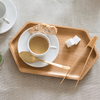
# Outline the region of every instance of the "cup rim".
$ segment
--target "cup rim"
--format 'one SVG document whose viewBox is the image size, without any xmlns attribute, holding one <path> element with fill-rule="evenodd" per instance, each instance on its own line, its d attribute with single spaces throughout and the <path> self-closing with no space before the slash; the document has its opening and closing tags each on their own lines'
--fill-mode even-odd
<svg viewBox="0 0 100 100">
<path fill-rule="evenodd" d="M 29 37 L 28 42 L 28 48 L 31 54 L 35 55 L 33 56 L 39 56 L 37 57 L 45 55 L 49 50 L 50 48 L 50 40 L 49 39 L 45 34 L 41 33 L 37 33 L 33 34 L 33 35 Z M 47 50 L 43 53 L 41 54 L 37 54 L 32 51 L 29 46 L 29 43 L 32 38 L 36 36 L 40 36 L 44 37 L 47 41 L 49 45 Z"/>
<path fill-rule="evenodd" d="M 0 19 L 1 20 L 5 17 L 6 13 L 6 8 L 7 10 L 5 3 L 2 1 L 0 1 L 0 3 L 2 3 L 4 5 L 5 9 L 5 13 L 4 14 Z"/>
</svg>

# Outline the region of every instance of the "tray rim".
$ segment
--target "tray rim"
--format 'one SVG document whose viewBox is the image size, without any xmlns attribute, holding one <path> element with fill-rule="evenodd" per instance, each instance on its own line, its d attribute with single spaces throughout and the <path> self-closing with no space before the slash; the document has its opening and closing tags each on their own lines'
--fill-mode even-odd
<svg viewBox="0 0 100 100">
<path fill-rule="evenodd" d="M 20 72 L 27 73 L 27 72 L 21 70 L 21 68 L 19 67 L 18 63 L 16 63 L 16 61 L 17 60 L 16 57 L 14 56 L 14 53 L 13 50 L 11 46 L 12 46 L 12 43 L 13 41 L 19 34 L 22 31 L 22 29 L 24 29 L 24 27 L 26 27 L 28 24 L 39 24 L 39 22 L 31 22 L 31 21 L 26 22 L 24 25 L 19 29 L 19 31 L 14 35 L 14 37 L 9 41 L 8 46 L 9 46 L 10 50 L 14 59 L 16 64 L 17 64 L 17 66 Z M 75 29 L 76 30 L 84 31 L 86 34 L 88 36 L 89 40 L 91 40 L 91 38 L 87 30 L 81 28 L 75 28 L 75 27 L 67 27 L 67 26 L 54 25 L 55 26 L 61 28 Z M 55 76 L 53 76 L 54 75 L 48 74 L 48 75 L 44 75 L 44 74 L 36 74 L 36 73 L 31 73 L 31 74 L 36 74 L 36 75 L 52 76 L 53 77 L 63 78 L 64 76 L 61 76 L 61 75 L 55 75 Z M 96 57 L 95 57 L 95 60 L 94 63 L 91 66 L 93 66 L 94 64 L 98 59 L 99 58 L 99 54 L 96 48 L 94 47 L 95 53 L 96 53 Z M 92 67 L 86 73 L 83 77 L 80 78 L 81 81 L 84 77 Z M 77 79 L 69 78 L 73 80 L 76 80 Z M 53 24 L 49 24 L 49 25 L 53 25 Z M 69 79 L 68 77 L 66 79 Z M 47 24 L 48 24 L 48 23 Z M 77 80 L 78 80 L 78 79 Z"/>
</svg>

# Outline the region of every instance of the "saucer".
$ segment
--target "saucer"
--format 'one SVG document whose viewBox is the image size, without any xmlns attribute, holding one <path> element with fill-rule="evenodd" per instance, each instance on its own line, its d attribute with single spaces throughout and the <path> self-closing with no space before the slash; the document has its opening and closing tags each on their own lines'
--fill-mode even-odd
<svg viewBox="0 0 100 100">
<path fill-rule="evenodd" d="M 10 0 L 0 0 L 1 1 L 3 1 L 5 4 L 7 8 L 7 11 L 6 18 L 9 20 L 10 24 L 4 23 L 6 22 L 0 23 L 0 34 L 4 33 L 11 29 L 15 23 L 15 22 L 17 18 L 17 11 L 15 6 L 13 2 Z"/>
<path fill-rule="evenodd" d="M 42 57 L 37 57 L 37 58 L 47 61 L 53 62 L 56 58 L 58 54 L 59 50 L 59 43 L 57 37 L 54 35 L 47 35 L 50 40 L 50 42 L 52 46 L 56 46 L 58 48 L 54 49 L 56 48 L 50 48 L 50 50 Z M 20 37 L 18 43 L 18 53 L 22 52 L 23 51 L 28 51 L 29 53 L 27 42 L 28 44 L 28 40 L 31 35 L 29 32 L 29 29 L 28 29 L 24 32 L 23 33 Z M 24 61 L 25 63 L 31 66 L 36 67 L 44 67 L 48 65 L 49 64 L 39 61 L 37 61 L 32 63 L 28 63 Z"/>
</svg>

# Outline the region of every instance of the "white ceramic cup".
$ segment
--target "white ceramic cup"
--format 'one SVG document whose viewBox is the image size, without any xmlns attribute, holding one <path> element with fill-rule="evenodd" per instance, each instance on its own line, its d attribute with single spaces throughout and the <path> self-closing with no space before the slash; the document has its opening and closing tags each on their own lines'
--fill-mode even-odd
<svg viewBox="0 0 100 100">
<path fill-rule="evenodd" d="M 57 49 L 56 48 L 56 46 L 51 46 L 49 38 L 44 34 L 40 33 L 35 33 L 37 34 L 34 34 L 31 36 L 30 37 L 28 40 L 28 48 L 31 54 L 35 56 L 36 57 L 41 57 L 45 55 L 49 50 L 51 48 Z M 37 54 L 33 52 L 32 51 L 29 46 L 30 39 L 31 40 L 33 37 L 37 37 L 35 36 L 40 36 L 46 39 L 49 45 L 47 51 L 41 54 Z"/>
<path fill-rule="evenodd" d="M 0 1 L 0 23 L 5 22 L 8 24 L 10 23 L 8 19 L 5 18 L 6 16 L 7 9 L 5 4 L 4 3 Z"/>
</svg>

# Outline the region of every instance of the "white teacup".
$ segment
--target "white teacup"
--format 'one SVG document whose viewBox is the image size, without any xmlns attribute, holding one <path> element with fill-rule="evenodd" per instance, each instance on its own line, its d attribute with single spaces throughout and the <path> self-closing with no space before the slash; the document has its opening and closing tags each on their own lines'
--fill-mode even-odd
<svg viewBox="0 0 100 100">
<path fill-rule="evenodd" d="M 35 56 L 36 57 L 41 57 L 45 55 L 49 50 L 51 48 L 57 49 L 56 48 L 56 46 L 51 46 L 49 38 L 44 34 L 40 33 L 35 33 L 37 34 L 34 34 L 31 36 L 30 37 L 28 40 L 28 48 L 31 54 Z M 45 52 L 41 54 L 37 54 L 33 52 L 30 48 L 29 44 L 30 40 L 34 37 L 37 37 L 35 36 L 40 36 L 46 39 L 48 43 L 48 48 Z"/>
<path fill-rule="evenodd" d="M 5 22 L 8 24 L 10 23 L 8 19 L 5 18 L 6 16 L 7 9 L 5 4 L 4 3 L 0 1 L 0 23 Z"/>
</svg>

